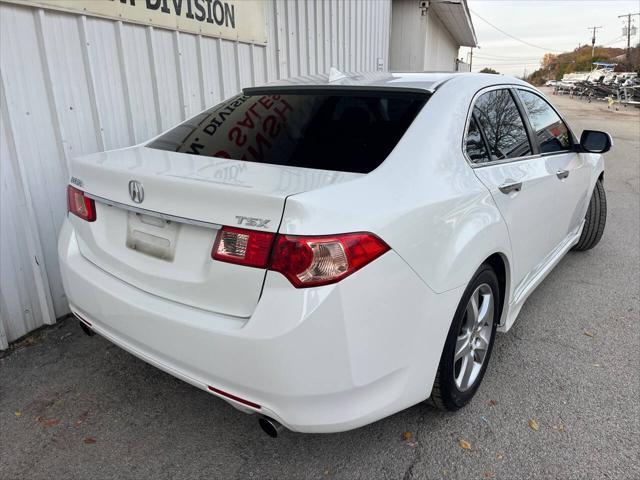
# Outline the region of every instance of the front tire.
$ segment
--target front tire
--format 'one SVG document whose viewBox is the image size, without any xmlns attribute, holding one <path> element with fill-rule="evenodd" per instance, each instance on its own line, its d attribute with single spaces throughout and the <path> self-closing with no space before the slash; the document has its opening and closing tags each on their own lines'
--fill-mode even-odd
<svg viewBox="0 0 640 480">
<path fill-rule="evenodd" d="M 607 208 L 607 204 L 605 192 L 602 182 L 599 179 L 596 183 L 585 218 L 585 223 L 579 241 L 571 250 L 582 251 L 588 250 L 596 246 L 599 242 L 603 234 L 606 222 Z"/>
<path fill-rule="evenodd" d="M 497 277 L 491 265 L 484 264 L 477 271 L 464 293 L 454 316 L 443 351 L 430 398 L 433 405 L 442 410 L 455 411 L 468 404 L 476 392 L 484 376 L 490 358 L 499 319 L 501 296 Z"/>
</svg>

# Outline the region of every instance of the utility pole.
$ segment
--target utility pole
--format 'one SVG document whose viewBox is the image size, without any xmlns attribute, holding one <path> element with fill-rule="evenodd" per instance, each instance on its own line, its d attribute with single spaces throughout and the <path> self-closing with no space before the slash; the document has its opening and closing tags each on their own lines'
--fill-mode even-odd
<svg viewBox="0 0 640 480">
<path fill-rule="evenodd" d="M 602 28 L 602 26 L 592 26 L 594 27 L 589 27 L 586 29 L 591 30 L 592 30 L 592 62 L 594 58 L 595 49 L 596 37 L 596 30 Z"/>
<path fill-rule="evenodd" d="M 627 13 L 629 14 L 617 16 L 620 18 L 625 18 L 626 16 L 627 22 L 626 26 L 627 42 L 627 60 L 630 65 L 631 63 L 631 52 L 630 54 L 631 46 L 631 31 L 632 27 L 631 22 L 631 17 L 640 15 L 640 13 L 631 14 L 633 13 Z M 623 33 L 624 35 L 624 28 Z"/>
</svg>

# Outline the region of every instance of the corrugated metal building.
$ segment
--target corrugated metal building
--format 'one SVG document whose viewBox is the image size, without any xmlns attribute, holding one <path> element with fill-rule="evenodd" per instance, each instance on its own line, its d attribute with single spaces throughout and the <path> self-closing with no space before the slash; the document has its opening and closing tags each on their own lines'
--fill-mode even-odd
<svg viewBox="0 0 640 480">
<path fill-rule="evenodd" d="M 43 324 L 50 324 L 68 312 L 57 263 L 57 233 L 66 212 L 65 187 L 69 180 L 68 161 L 73 156 L 138 144 L 246 87 L 285 77 L 328 72 L 331 66 L 348 71 L 387 70 L 389 62 L 392 11 L 406 0 L 254 0 L 212 0 L 184 0 L 182 18 L 171 0 L 111 0 L 48 0 L 0 0 L 0 275 L 0 348 Z M 452 26 L 440 14 L 423 33 L 436 51 L 430 64 L 451 71 L 457 35 L 446 30 Z M 233 29 L 244 11 L 250 11 L 250 26 L 236 33 Z M 198 20 L 198 7 L 209 4 L 210 10 Z"/>
</svg>

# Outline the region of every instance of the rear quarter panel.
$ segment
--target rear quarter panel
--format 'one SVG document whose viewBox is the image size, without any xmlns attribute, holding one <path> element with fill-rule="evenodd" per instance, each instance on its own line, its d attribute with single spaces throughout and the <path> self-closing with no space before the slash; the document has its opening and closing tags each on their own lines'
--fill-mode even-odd
<svg viewBox="0 0 640 480">
<path fill-rule="evenodd" d="M 509 259 L 511 251 L 506 227 L 488 191 L 476 177 L 462 154 L 461 143 L 469 104 L 475 91 L 483 87 L 482 83 L 459 86 L 452 80 L 444 85 L 433 95 L 385 162 L 374 171 L 348 182 L 288 197 L 280 231 L 289 234 L 310 235 L 365 231 L 376 233 L 398 253 L 434 292 L 439 293 L 466 285 L 483 260 L 497 251 Z"/>
</svg>

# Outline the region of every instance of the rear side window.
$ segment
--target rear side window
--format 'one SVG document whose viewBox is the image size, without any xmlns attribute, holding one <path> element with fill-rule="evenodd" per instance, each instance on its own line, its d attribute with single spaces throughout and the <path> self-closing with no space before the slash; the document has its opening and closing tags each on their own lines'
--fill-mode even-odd
<svg viewBox="0 0 640 480">
<path fill-rule="evenodd" d="M 509 91 L 504 89 L 490 91 L 481 95 L 474 105 L 473 114 L 484 134 L 492 161 L 516 158 L 533 154 L 524 123 L 516 104 Z"/>
<path fill-rule="evenodd" d="M 368 173 L 380 165 L 396 145 L 427 100 L 427 93 L 349 91 L 349 92 L 278 94 L 257 96 L 240 95 L 204 112 L 166 133 L 147 145 L 151 148 L 207 156 L 227 158 L 270 164 L 360 173 Z"/>
<path fill-rule="evenodd" d="M 483 139 L 481 133 L 478 128 L 475 118 L 472 116 L 470 120 L 469 126 L 466 138 L 466 151 L 469 158 L 472 163 L 477 164 L 485 163 L 490 161 L 490 159 Z"/>
<path fill-rule="evenodd" d="M 568 128 L 549 104 L 539 96 L 531 92 L 522 90 L 518 90 L 518 94 L 524 105 L 532 127 L 539 143 L 541 153 L 550 153 L 569 150 L 571 146 Z"/>
</svg>

